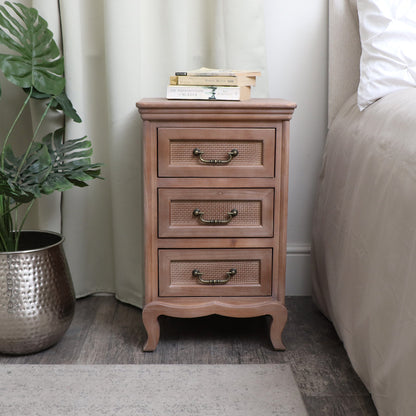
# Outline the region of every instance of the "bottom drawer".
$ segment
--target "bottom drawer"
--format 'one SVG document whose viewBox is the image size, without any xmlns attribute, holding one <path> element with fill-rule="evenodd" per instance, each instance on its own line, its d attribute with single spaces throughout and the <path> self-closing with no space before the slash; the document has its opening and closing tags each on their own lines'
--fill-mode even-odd
<svg viewBox="0 0 416 416">
<path fill-rule="evenodd" d="M 272 249 L 159 249 L 159 296 L 271 296 L 272 257 Z"/>
</svg>

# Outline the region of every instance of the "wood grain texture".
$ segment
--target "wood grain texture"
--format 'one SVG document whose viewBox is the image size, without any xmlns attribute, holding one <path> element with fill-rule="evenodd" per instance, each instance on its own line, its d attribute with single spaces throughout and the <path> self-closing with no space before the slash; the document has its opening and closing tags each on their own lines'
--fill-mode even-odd
<svg viewBox="0 0 416 416">
<path fill-rule="evenodd" d="M 155 120 L 172 121 L 176 120 L 189 121 L 206 121 L 210 120 L 216 122 L 227 121 L 227 122 L 236 120 L 240 122 L 242 118 L 248 122 L 287 120 L 291 119 L 293 112 L 296 107 L 296 103 L 281 99 L 252 99 L 245 101 L 236 102 L 226 101 L 204 101 L 168 100 L 160 98 L 148 98 L 140 100 L 137 104 L 143 120 Z M 237 127 L 241 127 L 240 123 Z"/>
<path fill-rule="evenodd" d="M 274 177 L 275 129 L 255 128 L 222 128 L 208 127 L 200 128 L 190 127 L 184 128 L 160 128 L 158 132 L 158 173 L 160 177 L 269 177 Z M 204 159 L 228 160 L 227 152 L 236 149 L 239 154 L 226 164 L 209 164 L 201 163 L 198 157 L 193 154 L 195 148 L 202 150 Z"/>
<path fill-rule="evenodd" d="M 144 347 L 144 351 L 155 351 L 160 335 L 160 327 L 158 321 L 159 316 L 165 315 L 166 316 L 180 318 L 195 318 L 215 314 L 228 317 L 239 318 L 247 318 L 268 315 L 272 320 L 269 328 L 270 338 L 273 348 L 277 350 L 284 350 L 285 347 L 281 339 L 282 332 L 287 320 L 287 309 L 282 305 L 272 300 L 259 300 L 259 298 L 224 298 L 224 300 L 204 300 L 206 301 L 187 299 L 181 298 L 176 299 L 156 300 L 146 305 L 143 311 L 143 319 L 144 325 L 148 334 L 148 341 Z"/>
<path fill-rule="evenodd" d="M 159 250 L 159 297 L 179 296 L 183 297 L 212 296 L 271 296 L 272 249 L 186 249 L 166 250 Z M 202 274 L 202 278 L 220 280 L 227 277 L 226 273 L 232 269 L 236 269 L 236 274 L 226 284 L 210 285 L 201 284 L 198 279 L 192 273 L 197 268 Z"/>
<path fill-rule="evenodd" d="M 284 305 L 285 295 L 286 234 L 289 149 L 289 123 L 296 104 L 280 99 L 263 99 L 238 102 L 210 102 L 155 99 L 144 99 L 136 104 L 144 123 L 144 165 L 145 190 L 144 194 L 146 215 L 145 224 L 145 276 L 146 296 L 143 317 L 149 337 L 145 347 L 146 351 L 154 350 L 160 337 L 159 316 L 193 317 L 214 314 L 236 317 L 267 315 L 271 317 L 270 338 L 275 349 L 284 349 L 281 334 L 287 318 L 287 311 Z M 232 259 L 231 250 L 248 248 L 254 251 L 266 249 L 272 254 L 272 262 L 261 262 L 260 291 L 246 287 L 229 285 L 223 288 L 207 287 L 205 283 L 191 289 L 171 284 L 172 273 L 169 263 L 160 263 L 161 253 L 168 249 L 185 251 L 190 248 L 221 250 Z M 208 153 L 206 157 L 216 160 L 210 167 L 193 153 L 193 149 L 200 148 Z M 226 164 L 216 161 L 224 159 L 223 153 L 238 147 L 240 152 Z M 215 225 L 205 223 L 192 216 L 196 208 L 205 213 L 203 219 L 215 221 Z M 234 209 L 238 211 L 226 224 L 217 225 Z M 167 300 L 167 295 L 177 297 Z M 204 259 L 196 258 L 196 264 Z"/>
<path fill-rule="evenodd" d="M 203 237 L 217 237 L 221 238 L 236 237 L 273 237 L 273 226 L 274 188 L 237 189 L 223 188 L 212 188 L 208 189 L 202 188 L 172 188 L 160 188 L 158 193 L 159 201 L 158 207 L 159 223 L 159 238 L 178 238 L 187 237 L 193 239 Z M 207 220 L 228 220 L 227 213 L 234 209 L 239 212 L 226 224 L 203 224 L 200 219 L 192 214 L 195 209 L 199 209 L 203 214 L 202 219 Z"/>
</svg>

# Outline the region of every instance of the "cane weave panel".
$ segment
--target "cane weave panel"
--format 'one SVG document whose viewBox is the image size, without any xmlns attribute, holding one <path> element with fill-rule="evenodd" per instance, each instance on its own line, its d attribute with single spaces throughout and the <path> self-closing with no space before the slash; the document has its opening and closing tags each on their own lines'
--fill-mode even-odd
<svg viewBox="0 0 416 416">
<path fill-rule="evenodd" d="M 170 155 L 169 165 L 194 165 L 213 166 L 201 162 L 197 156 L 193 155 L 193 150 L 197 148 L 205 153 L 202 156 L 203 159 L 209 159 L 228 160 L 228 152 L 235 148 L 240 153 L 229 162 L 229 166 L 263 166 L 263 141 L 237 141 L 231 140 L 227 141 L 191 140 L 172 140 L 170 143 Z"/>
<path fill-rule="evenodd" d="M 225 284 L 230 285 L 256 285 L 260 284 L 260 278 L 261 264 L 260 260 L 253 260 L 216 260 L 172 261 L 170 264 L 170 276 L 172 285 L 188 285 L 191 283 L 199 283 L 199 279 L 191 274 L 194 269 L 198 269 L 202 274 L 202 279 L 227 279 L 227 271 L 233 268 L 238 272 Z"/>
<path fill-rule="evenodd" d="M 229 225 L 238 226 L 262 226 L 262 205 L 261 201 L 251 200 L 234 200 L 230 201 L 220 200 L 171 200 L 171 213 L 170 221 L 171 225 L 190 225 L 201 224 L 200 220 L 192 214 L 194 210 L 198 209 L 204 213 L 203 218 L 207 220 L 215 219 L 224 220 L 228 218 L 227 213 L 234 209 L 238 209 L 238 214 L 230 221 Z"/>
</svg>

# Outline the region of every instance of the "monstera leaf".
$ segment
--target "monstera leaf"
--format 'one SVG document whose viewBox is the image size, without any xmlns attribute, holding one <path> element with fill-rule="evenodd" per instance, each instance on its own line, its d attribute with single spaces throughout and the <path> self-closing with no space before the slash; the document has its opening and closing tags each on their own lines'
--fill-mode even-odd
<svg viewBox="0 0 416 416">
<path fill-rule="evenodd" d="M 19 87 L 26 88 L 34 87 L 39 92 L 57 96 L 62 93 L 65 83 L 63 76 L 64 67 L 63 59 L 50 31 L 47 26 L 47 22 L 39 15 L 36 9 L 27 7 L 21 4 L 13 4 L 7 1 L 4 6 L 0 6 L 0 41 L 16 54 L 0 54 L 0 69 L 8 80 Z"/>
<path fill-rule="evenodd" d="M 53 99 L 52 108 L 61 110 L 76 122 L 81 122 L 81 119 L 72 105 L 64 90 L 65 82 L 63 74 L 64 70 L 63 59 L 60 55 L 59 49 L 54 40 L 52 32 L 47 27 L 47 22 L 39 16 L 36 9 L 28 8 L 21 4 L 6 2 L 4 6 L 0 6 L 0 42 L 16 53 L 12 54 L 0 54 L 0 69 L 8 80 L 18 86 L 22 87 L 26 93 L 31 94 L 31 98 L 43 100 Z"/>
<path fill-rule="evenodd" d="M 3 169 L 0 169 L 0 193 L 11 198 L 17 203 L 27 203 L 41 196 L 42 190 L 42 183 L 45 181 L 51 170 L 51 159 L 46 146 L 40 143 L 34 143 L 31 148 L 27 156 L 16 157 L 13 152 L 10 146 L 6 147 L 4 152 L 5 156 Z"/>
<path fill-rule="evenodd" d="M 80 117 L 69 99 L 63 90 L 60 95 L 56 96 L 49 94 L 45 93 L 41 93 L 33 88 L 22 88 L 27 94 L 31 94 L 31 98 L 38 100 L 52 99 L 52 103 L 51 108 L 58 110 L 62 110 L 65 114 L 67 116 L 74 120 L 75 122 L 79 123 L 82 121 Z"/>
<path fill-rule="evenodd" d="M 34 142 L 27 155 L 16 157 L 9 145 L 5 150 L 4 168 L 0 170 L 0 193 L 11 198 L 17 203 L 28 203 L 44 194 L 50 194 L 56 191 L 64 191 L 74 186 L 83 187 L 88 186 L 87 181 L 100 177 L 100 163 L 92 164 L 90 157 L 92 153 L 91 142 L 85 138 L 63 141 L 64 129 L 59 129 L 43 138 L 42 143 Z"/>
<path fill-rule="evenodd" d="M 42 143 L 47 147 L 49 155 L 51 159 L 51 170 L 41 186 L 41 193 L 48 194 L 57 191 L 63 191 L 74 186 L 83 187 L 88 185 L 86 182 L 95 178 L 100 178 L 101 164 L 97 163 L 92 164 L 90 158 L 93 152 L 91 142 L 84 137 L 79 139 L 74 139 L 63 141 L 64 129 L 57 129 L 54 133 L 50 133 L 42 139 Z"/>
</svg>

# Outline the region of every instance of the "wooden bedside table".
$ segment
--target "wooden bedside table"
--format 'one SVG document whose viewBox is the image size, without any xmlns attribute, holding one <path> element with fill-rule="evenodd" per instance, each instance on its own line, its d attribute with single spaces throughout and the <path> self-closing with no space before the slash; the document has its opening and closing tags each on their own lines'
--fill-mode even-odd
<svg viewBox="0 0 416 416">
<path fill-rule="evenodd" d="M 136 103 L 143 120 L 144 169 L 145 303 L 142 315 L 148 338 L 143 350 L 152 351 L 156 348 L 160 334 L 158 319 L 160 315 L 175 317 L 196 317 L 216 314 L 233 317 L 271 316 L 270 338 L 274 349 L 285 349 L 281 339 L 281 334 L 287 319 L 287 311 L 284 305 L 285 294 L 286 239 L 289 145 L 289 122 L 297 104 L 279 99 L 253 99 L 245 101 L 196 101 L 153 99 L 144 99 Z"/>
</svg>

